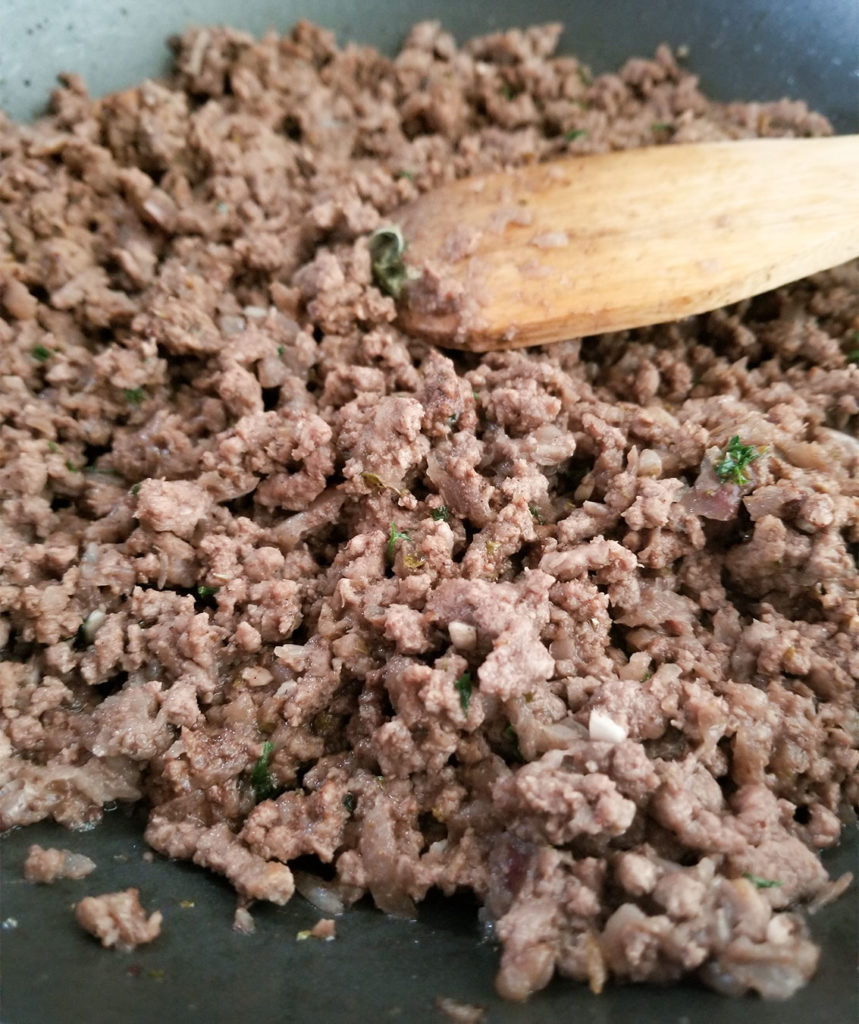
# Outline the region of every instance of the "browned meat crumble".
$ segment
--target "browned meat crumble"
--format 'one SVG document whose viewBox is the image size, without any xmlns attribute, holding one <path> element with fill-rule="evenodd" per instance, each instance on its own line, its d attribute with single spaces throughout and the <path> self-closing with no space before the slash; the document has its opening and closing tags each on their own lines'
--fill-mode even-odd
<svg viewBox="0 0 859 1024">
<path fill-rule="evenodd" d="M 79 880 L 89 875 L 96 867 L 96 863 L 85 855 L 64 849 L 44 848 L 37 844 L 33 844 L 29 848 L 24 865 L 24 875 L 28 881 L 46 884 L 50 884 L 59 879 Z"/>
<path fill-rule="evenodd" d="M 367 236 L 408 199 L 454 177 L 574 152 L 765 135 L 826 134 L 829 125 L 799 102 L 714 105 L 666 48 L 592 80 L 574 57 L 554 56 L 557 25 L 493 35 L 458 46 L 436 23 L 420 24 L 393 59 L 306 24 L 259 41 L 229 29 L 192 30 L 177 42 L 173 78 L 95 101 L 68 75 L 48 117 L 29 127 L 0 121 L 0 709 L 0 828 L 53 818 L 73 828 L 95 822 L 110 801 L 147 801 L 151 846 L 225 874 L 244 900 L 288 901 L 296 885 L 290 862 L 315 855 L 320 877 L 301 882 L 335 912 L 368 892 L 384 912 L 410 915 L 429 888 L 474 890 L 501 945 L 499 993 L 522 1000 L 558 973 L 600 990 L 609 978 L 664 982 L 691 973 L 722 992 L 787 997 L 813 975 L 818 953 L 796 908 L 836 892 L 816 853 L 837 841 L 857 802 L 859 455 L 859 275 L 852 264 L 733 307 L 666 326 L 479 358 L 446 354 L 400 332 L 394 302 L 372 283 Z M 131 891 L 82 901 L 76 916 L 107 945 L 149 941 L 160 928 Z M 738 482 L 716 472 L 733 436 L 757 453 Z"/>
<path fill-rule="evenodd" d="M 98 939 L 105 948 L 114 947 L 121 951 L 127 952 L 139 945 L 151 942 L 161 933 L 162 912 L 156 911 L 148 917 L 139 900 L 139 893 L 135 887 L 123 891 L 87 897 L 80 901 L 75 908 L 75 917 L 80 925 Z"/>
</svg>

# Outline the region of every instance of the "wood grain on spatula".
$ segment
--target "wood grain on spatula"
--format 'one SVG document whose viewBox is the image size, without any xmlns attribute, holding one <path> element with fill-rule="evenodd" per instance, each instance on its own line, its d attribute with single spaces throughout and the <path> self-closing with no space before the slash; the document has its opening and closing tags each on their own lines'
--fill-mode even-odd
<svg viewBox="0 0 859 1024">
<path fill-rule="evenodd" d="M 405 258 L 411 275 L 399 303 L 403 327 L 446 346 L 481 351 L 539 344 L 668 321 L 717 308 L 839 264 L 859 254 L 859 135 L 814 139 L 771 139 L 663 146 L 565 159 L 462 180 L 424 195 L 395 216 L 407 244 Z"/>
</svg>

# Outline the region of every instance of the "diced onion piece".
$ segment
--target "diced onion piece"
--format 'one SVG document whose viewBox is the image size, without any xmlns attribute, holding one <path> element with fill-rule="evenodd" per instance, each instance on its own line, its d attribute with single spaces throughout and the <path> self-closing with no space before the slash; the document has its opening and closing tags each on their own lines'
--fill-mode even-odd
<svg viewBox="0 0 859 1024">
<path fill-rule="evenodd" d="M 472 650 L 476 647 L 477 635 L 476 628 L 472 625 L 461 621 L 451 621 L 448 626 L 449 635 L 454 646 L 461 650 Z"/>
<path fill-rule="evenodd" d="M 318 909 L 329 915 L 338 915 L 344 912 L 344 904 L 340 895 L 331 884 L 307 872 L 295 871 L 294 875 L 296 890 L 309 902 Z"/>
<path fill-rule="evenodd" d="M 627 738 L 628 732 L 626 728 L 619 724 L 604 712 L 598 709 L 593 709 L 590 714 L 589 721 L 589 731 L 590 739 L 596 741 L 615 743 L 621 742 Z"/>
</svg>

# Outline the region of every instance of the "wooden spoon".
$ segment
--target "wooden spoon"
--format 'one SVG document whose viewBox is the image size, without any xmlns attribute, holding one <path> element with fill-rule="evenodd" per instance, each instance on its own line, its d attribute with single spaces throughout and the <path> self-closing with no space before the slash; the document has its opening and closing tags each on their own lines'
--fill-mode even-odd
<svg viewBox="0 0 859 1024">
<path fill-rule="evenodd" d="M 400 297 L 401 325 L 444 346 L 480 351 L 526 346 L 669 321 L 717 308 L 839 264 L 859 254 L 859 135 L 811 139 L 771 139 L 672 145 L 578 157 L 460 180 L 423 196 L 395 217 L 405 240 L 406 281 Z"/>
</svg>

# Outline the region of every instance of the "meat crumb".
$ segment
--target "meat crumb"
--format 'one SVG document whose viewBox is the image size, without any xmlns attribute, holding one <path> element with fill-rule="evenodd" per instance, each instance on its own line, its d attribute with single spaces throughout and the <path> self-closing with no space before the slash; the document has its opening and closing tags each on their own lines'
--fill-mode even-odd
<svg viewBox="0 0 859 1024">
<path fill-rule="evenodd" d="M 162 914 L 157 910 L 148 917 L 140 902 L 138 889 L 132 887 L 123 891 L 85 898 L 78 903 L 75 909 L 76 920 L 87 931 L 99 940 L 105 948 L 115 948 L 126 953 L 139 945 L 153 941 L 161 932 Z"/>
<path fill-rule="evenodd" d="M 87 856 L 66 849 L 44 848 L 37 844 L 30 846 L 24 865 L 24 874 L 27 881 L 45 884 L 50 884 L 59 879 L 82 879 L 96 869 L 96 863 Z"/>
<path fill-rule="evenodd" d="M 311 937 L 327 941 L 333 940 L 336 936 L 336 921 L 332 918 L 321 918 L 310 930 Z"/>
</svg>

